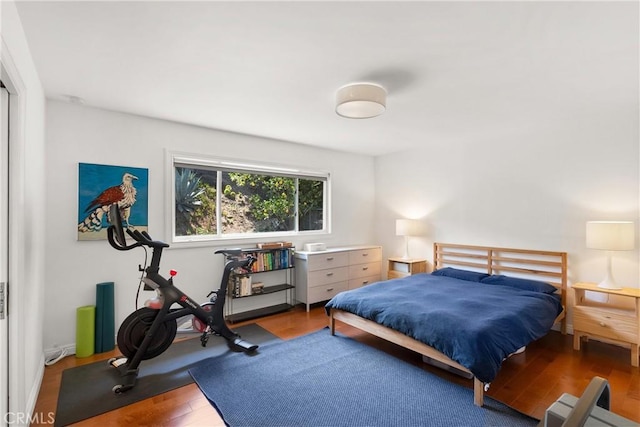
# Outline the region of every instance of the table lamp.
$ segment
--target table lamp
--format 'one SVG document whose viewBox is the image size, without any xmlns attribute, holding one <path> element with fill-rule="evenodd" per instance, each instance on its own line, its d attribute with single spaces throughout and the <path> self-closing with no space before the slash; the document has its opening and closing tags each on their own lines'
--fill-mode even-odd
<svg viewBox="0 0 640 427">
<path fill-rule="evenodd" d="M 405 251 L 403 259 L 409 259 L 409 236 L 417 236 L 421 234 L 422 226 L 421 222 L 417 220 L 407 219 L 396 219 L 396 235 L 405 237 Z"/>
<path fill-rule="evenodd" d="M 635 229 L 634 222 L 628 221 L 590 221 L 586 223 L 586 248 L 603 250 L 607 250 L 607 269 L 606 276 L 598 285 L 598 287 L 608 289 L 623 289 L 615 283 L 612 274 L 612 251 L 633 250 L 635 241 Z"/>
</svg>

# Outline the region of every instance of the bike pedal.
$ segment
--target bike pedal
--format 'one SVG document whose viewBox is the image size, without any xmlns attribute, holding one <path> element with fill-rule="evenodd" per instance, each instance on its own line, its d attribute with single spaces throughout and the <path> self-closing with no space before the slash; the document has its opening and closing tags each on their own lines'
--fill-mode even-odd
<svg viewBox="0 0 640 427">
<path fill-rule="evenodd" d="M 126 363 L 128 359 L 123 357 L 119 358 L 113 358 L 109 360 L 109 364 L 115 368 L 117 368 L 122 365 L 126 364 Z"/>
<path fill-rule="evenodd" d="M 200 337 L 202 347 L 206 347 L 206 346 L 208 342 L 209 337 L 206 332 Z"/>
</svg>

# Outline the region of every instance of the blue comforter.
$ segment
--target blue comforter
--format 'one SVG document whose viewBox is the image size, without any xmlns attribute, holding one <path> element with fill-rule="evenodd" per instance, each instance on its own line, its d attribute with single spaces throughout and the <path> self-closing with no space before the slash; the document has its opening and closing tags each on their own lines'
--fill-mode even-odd
<svg viewBox="0 0 640 427">
<path fill-rule="evenodd" d="M 490 285 L 428 274 L 419 274 L 408 277 L 380 282 L 338 294 L 326 304 L 327 314 L 332 307 L 350 312 L 405 334 L 436 349 L 467 368 L 482 382 L 491 382 L 496 376 L 503 360 L 518 349 L 545 335 L 553 325 L 556 318 L 562 311 L 562 306 L 557 296 L 502 286 Z"/>
</svg>

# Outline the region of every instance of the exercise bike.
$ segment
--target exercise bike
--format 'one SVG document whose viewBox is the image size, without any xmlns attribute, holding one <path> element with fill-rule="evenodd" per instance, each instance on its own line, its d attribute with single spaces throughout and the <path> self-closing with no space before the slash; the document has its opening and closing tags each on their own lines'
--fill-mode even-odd
<svg viewBox="0 0 640 427">
<path fill-rule="evenodd" d="M 124 357 L 109 359 L 110 365 L 118 369 L 123 377 L 123 383 L 113 386 L 112 391 L 117 394 L 125 392 L 134 387 L 139 373 L 139 366 L 142 361 L 159 356 L 172 344 L 177 332 L 177 319 L 189 315 L 193 315 L 193 328 L 202 333 L 200 338 L 202 346 L 206 346 L 210 335 L 222 336 L 225 340 L 232 351 L 252 353 L 259 347 L 244 340 L 227 326 L 223 311 L 230 274 L 236 269 L 250 270 L 255 258 L 251 257 L 241 258 L 241 250 L 219 250 L 214 253 L 225 255 L 226 260 L 220 288 L 210 294 L 210 301 L 200 305 L 173 285 L 173 278 L 177 272 L 171 270 L 169 280 L 158 274 L 163 249 L 170 246 L 166 243 L 153 240 L 147 232 L 127 228 L 126 232 L 136 243 L 127 245 L 122 220 L 117 204 L 112 204 L 109 211 L 110 226 L 107 231 L 108 240 L 111 246 L 118 250 L 125 251 L 144 246 L 152 249 L 152 259 L 148 268 L 139 267 L 144 273 L 142 281 L 146 290 L 155 290 L 157 294 L 153 307 L 143 307 L 130 314 L 122 323 L 117 333 L 117 344 Z M 181 308 L 171 308 L 175 304 L 179 304 Z"/>
</svg>

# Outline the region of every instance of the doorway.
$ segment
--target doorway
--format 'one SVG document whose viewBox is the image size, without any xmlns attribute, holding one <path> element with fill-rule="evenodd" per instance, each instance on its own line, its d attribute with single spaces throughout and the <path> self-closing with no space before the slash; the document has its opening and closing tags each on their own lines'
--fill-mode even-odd
<svg viewBox="0 0 640 427">
<path fill-rule="evenodd" d="M 8 216 L 9 212 L 8 204 L 9 194 L 9 93 L 0 80 L 0 413 L 2 417 L 0 421 L 0 426 L 6 425 L 9 405 L 8 391 L 9 387 L 8 369 L 9 361 L 9 343 L 7 303 L 8 299 L 7 290 L 9 265 L 8 260 L 9 238 Z"/>
</svg>

